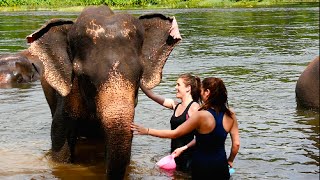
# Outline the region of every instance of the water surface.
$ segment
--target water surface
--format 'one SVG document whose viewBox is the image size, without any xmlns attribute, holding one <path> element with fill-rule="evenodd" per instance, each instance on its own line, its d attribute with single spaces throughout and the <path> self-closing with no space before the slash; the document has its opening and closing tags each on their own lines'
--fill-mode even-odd
<svg viewBox="0 0 320 180">
<path fill-rule="evenodd" d="M 319 54 L 319 7 L 298 7 L 262 8 L 239 9 L 235 8 L 219 9 L 153 10 L 143 10 L 125 11 L 136 16 L 147 13 L 156 12 L 176 17 L 183 39 L 171 54 L 164 68 L 162 82 L 153 90 L 157 93 L 169 98 L 175 98 L 175 81 L 180 73 L 192 72 L 202 78 L 210 76 L 220 77 L 224 80 L 228 89 L 229 103 L 234 109 L 238 117 L 241 141 L 241 147 L 239 153 L 234 162 L 235 173 L 232 179 L 319 179 L 319 112 L 315 111 L 300 110 L 296 109 L 295 92 L 295 85 L 299 76 L 309 62 Z M 35 82 L 30 85 L 16 88 L 0 89 L 0 179 L 77 179 L 84 176 L 90 179 L 104 179 L 104 166 L 101 158 L 101 152 L 93 152 L 89 159 L 92 163 L 76 164 L 57 164 L 50 161 L 50 136 L 51 116 L 41 88 L 40 82 Z M 25 37 L 33 32 L 50 19 L 55 18 L 75 19 L 79 13 L 40 11 L 34 12 L 0 12 L 0 53 L 15 53 L 28 47 Z M 169 153 L 170 140 L 144 136 L 135 136 L 133 140 L 132 153 L 128 179 L 188 179 L 187 175 L 177 172 L 173 175 L 158 169 L 155 164 L 159 159 Z M 164 108 L 139 93 L 139 103 L 136 109 L 135 122 L 148 127 L 166 129 L 170 127 L 169 121 L 172 111 Z M 230 139 L 227 138 L 227 150 L 229 154 Z"/>
</svg>

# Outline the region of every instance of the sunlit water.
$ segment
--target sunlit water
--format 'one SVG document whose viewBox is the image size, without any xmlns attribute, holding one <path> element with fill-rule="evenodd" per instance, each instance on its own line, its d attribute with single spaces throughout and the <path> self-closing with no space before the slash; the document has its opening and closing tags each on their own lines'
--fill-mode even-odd
<svg viewBox="0 0 320 180">
<path fill-rule="evenodd" d="M 126 11 L 131 14 L 138 15 L 155 12 L 176 17 L 183 39 L 170 56 L 164 68 L 162 82 L 153 90 L 157 93 L 169 98 L 175 98 L 175 81 L 179 74 L 187 72 L 192 72 L 202 78 L 209 76 L 221 77 L 227 85 L 229 96 L 229 103 L 236 111 L 240 127 L 241 147 L 239 153 L 234 162 L 236 173 L 232 175 L 233 179 L 319 179 L 319 112 L 300 110 L 296 109 L 295 94 L 295 85 L 299 76 L 309 62 L 319 54 L 319 7 L 300 7 L 282 8 L 219 9 L 155 10 Z M 104 179 L 104 169 L 103 162 L 80 164 L 57 164 L 50 161 L 50 136 L 51 116 L 39 81 L 29 85 L 16 88 L 0 89 L 0 179 L 78 179 L 82 177 L 89 179 Z M 36 12 L 0 12 L 0 53 L 12 53 L 28 48 L 25 37 L 40 27 L 48 20 L 52 18 L 58 18 L 75 19 L 78 13 L 40 11 Z M 179 172 L 169 173 L 159 169 L 154 165 L 159 159 L 169 153 L 170 140 L 144 136 L 135 136 L 133 140 L 132 155 L 129 171 L 128 179 L 187 179 L 188 176 Z M 136 108 L 135 122 L 148 127 L 166 129 L 170 127 L 169 121 L 172 111 L 160 106 L 140 93 L 138 106 Z M 230 148 L 230 138 L 227 142 L 228 153 Z M 100 158 L 99 151 L 94 159 Z"/>
</svg>

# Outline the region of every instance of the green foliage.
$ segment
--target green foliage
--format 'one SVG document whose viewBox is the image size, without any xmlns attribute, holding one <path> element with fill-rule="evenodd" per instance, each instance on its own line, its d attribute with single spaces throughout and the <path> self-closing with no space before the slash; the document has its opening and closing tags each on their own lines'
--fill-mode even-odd
<svg viewBox="0 0 320 180">
<path fill-rule="evenodd" d="M 149 3 L 148 2 L 147 0 L 129 0 L 125 1 L 121 0 L 104 0 L 104 3 L 110 6 L 121 6 L 126 7 L 131 6 L 135 7 L 138 6 L 145 6 Z"/>
<path fill-rule="evenodd" d="M 176 8 L 198 8 L 220 6 L 228 6 L 231 4 L 241 5 L 241 4 L 245 5 L 249 4 L 254 5 L 260 3 L 269 4 L 273 4 L 289 2 L 291 3 L 296 2 L 319 2 L 319 0 L 63 0 L 65 1 L 57 0 L 0 0 L 0 7 L 13 7 L 26 6 L 31 8 L 33 7 L 37 8 L 38 7 L 44 7 L 48 8 L 57 7 L 83 6 L 94 5 L 99 5 L 104 4 L 115 7 L 128 7 L 126 8 L 135 7 L 145 7 L 149 6 L 153 7 Z"/>
<path fill-rule="evenodd" d="M 97 5 L 106 4 L 110 6 L 125 6 L 123 7 L 131 6 L 135 7 L 139 6 L 154 5 L 160 5 L 167 2 L 164 0 L 67 0 L 63 1 L 59 0 L 0 0 L 0 6 L 3 7 L 24 6 L 76 6 L 80 6 Z"/>
</svg>

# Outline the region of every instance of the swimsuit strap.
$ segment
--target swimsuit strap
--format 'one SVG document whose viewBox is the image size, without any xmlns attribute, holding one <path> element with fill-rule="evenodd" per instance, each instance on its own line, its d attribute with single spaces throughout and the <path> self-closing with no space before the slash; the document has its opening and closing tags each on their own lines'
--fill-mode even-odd
<svg viewBox="0 0 320 180">
<path fill-rule="evenodd" d="M 174 114 L 175 113 L 178 106 L 179 104 L 180 106 L 181 102 L 177 104 L 174 110 Z"/>
<path fill-rule="evenodd" d="M 186 119 L 190 118 L 189 117 L 188 111 L 191 106 L 193 103 L 194 102 L 196 101 L 191 101 L 186 108 L 185 111 L 187 111 L 186 114 Z"/>
<path fill-rule="evenodd" d="M 188 119 L 189 118 L 188 111 L 191 106 L 193 102 L 194 102 L 196 101 L 191 101 L 188 105 L 184 111 L 180 116 L 185 113 L 186 113 L 186 119 Z M 181 102 L 177 104 L 174 110 L 174 116 L 176 111 L 176 110 L 179 104 L 180 106 L 181 103 Z"/>
</svg>

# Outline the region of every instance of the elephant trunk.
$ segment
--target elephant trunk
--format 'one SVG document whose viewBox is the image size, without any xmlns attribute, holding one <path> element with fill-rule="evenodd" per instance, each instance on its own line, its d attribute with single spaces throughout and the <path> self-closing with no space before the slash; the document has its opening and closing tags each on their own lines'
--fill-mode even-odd
<svg viewBox="0 0 320 180">
<path fill-rule="evenodd" d="M 132 137 L 132 133 L 129 131 L 124 130 L 124 129 L 128 129 L 128 127 L 122 127 L 123 125 L 118 124 L 114 124 L 114 126 L 108 129 L 106 129 L 106 136 L 107 134 L 106 141 L 107 146 L 106 149 L 106 157 L 107 173 L 107 177 L 110 179 L 124 179 L 124 177 L 126 173 L 126 169 L 130 162 L 131 153 Z"/>
<path fill-rule="evenodd" d="M 131 150 L 132 138 L 133 136 L 131 131 L 130 126 L 134 118 L 135 89 L 131 82 L 128 81 L 123 78 L 119 74 L 115 73 L 110 78 L 108 82 L 100 86 L 96 99 L 98 117 L 101 119 L 102 126 L 105 132 L 106 150 L 106 157 L 107 173 L 108 179 L 122 179 L 125 175 L 126 169 L 130 162 Z"/>
</svg>

